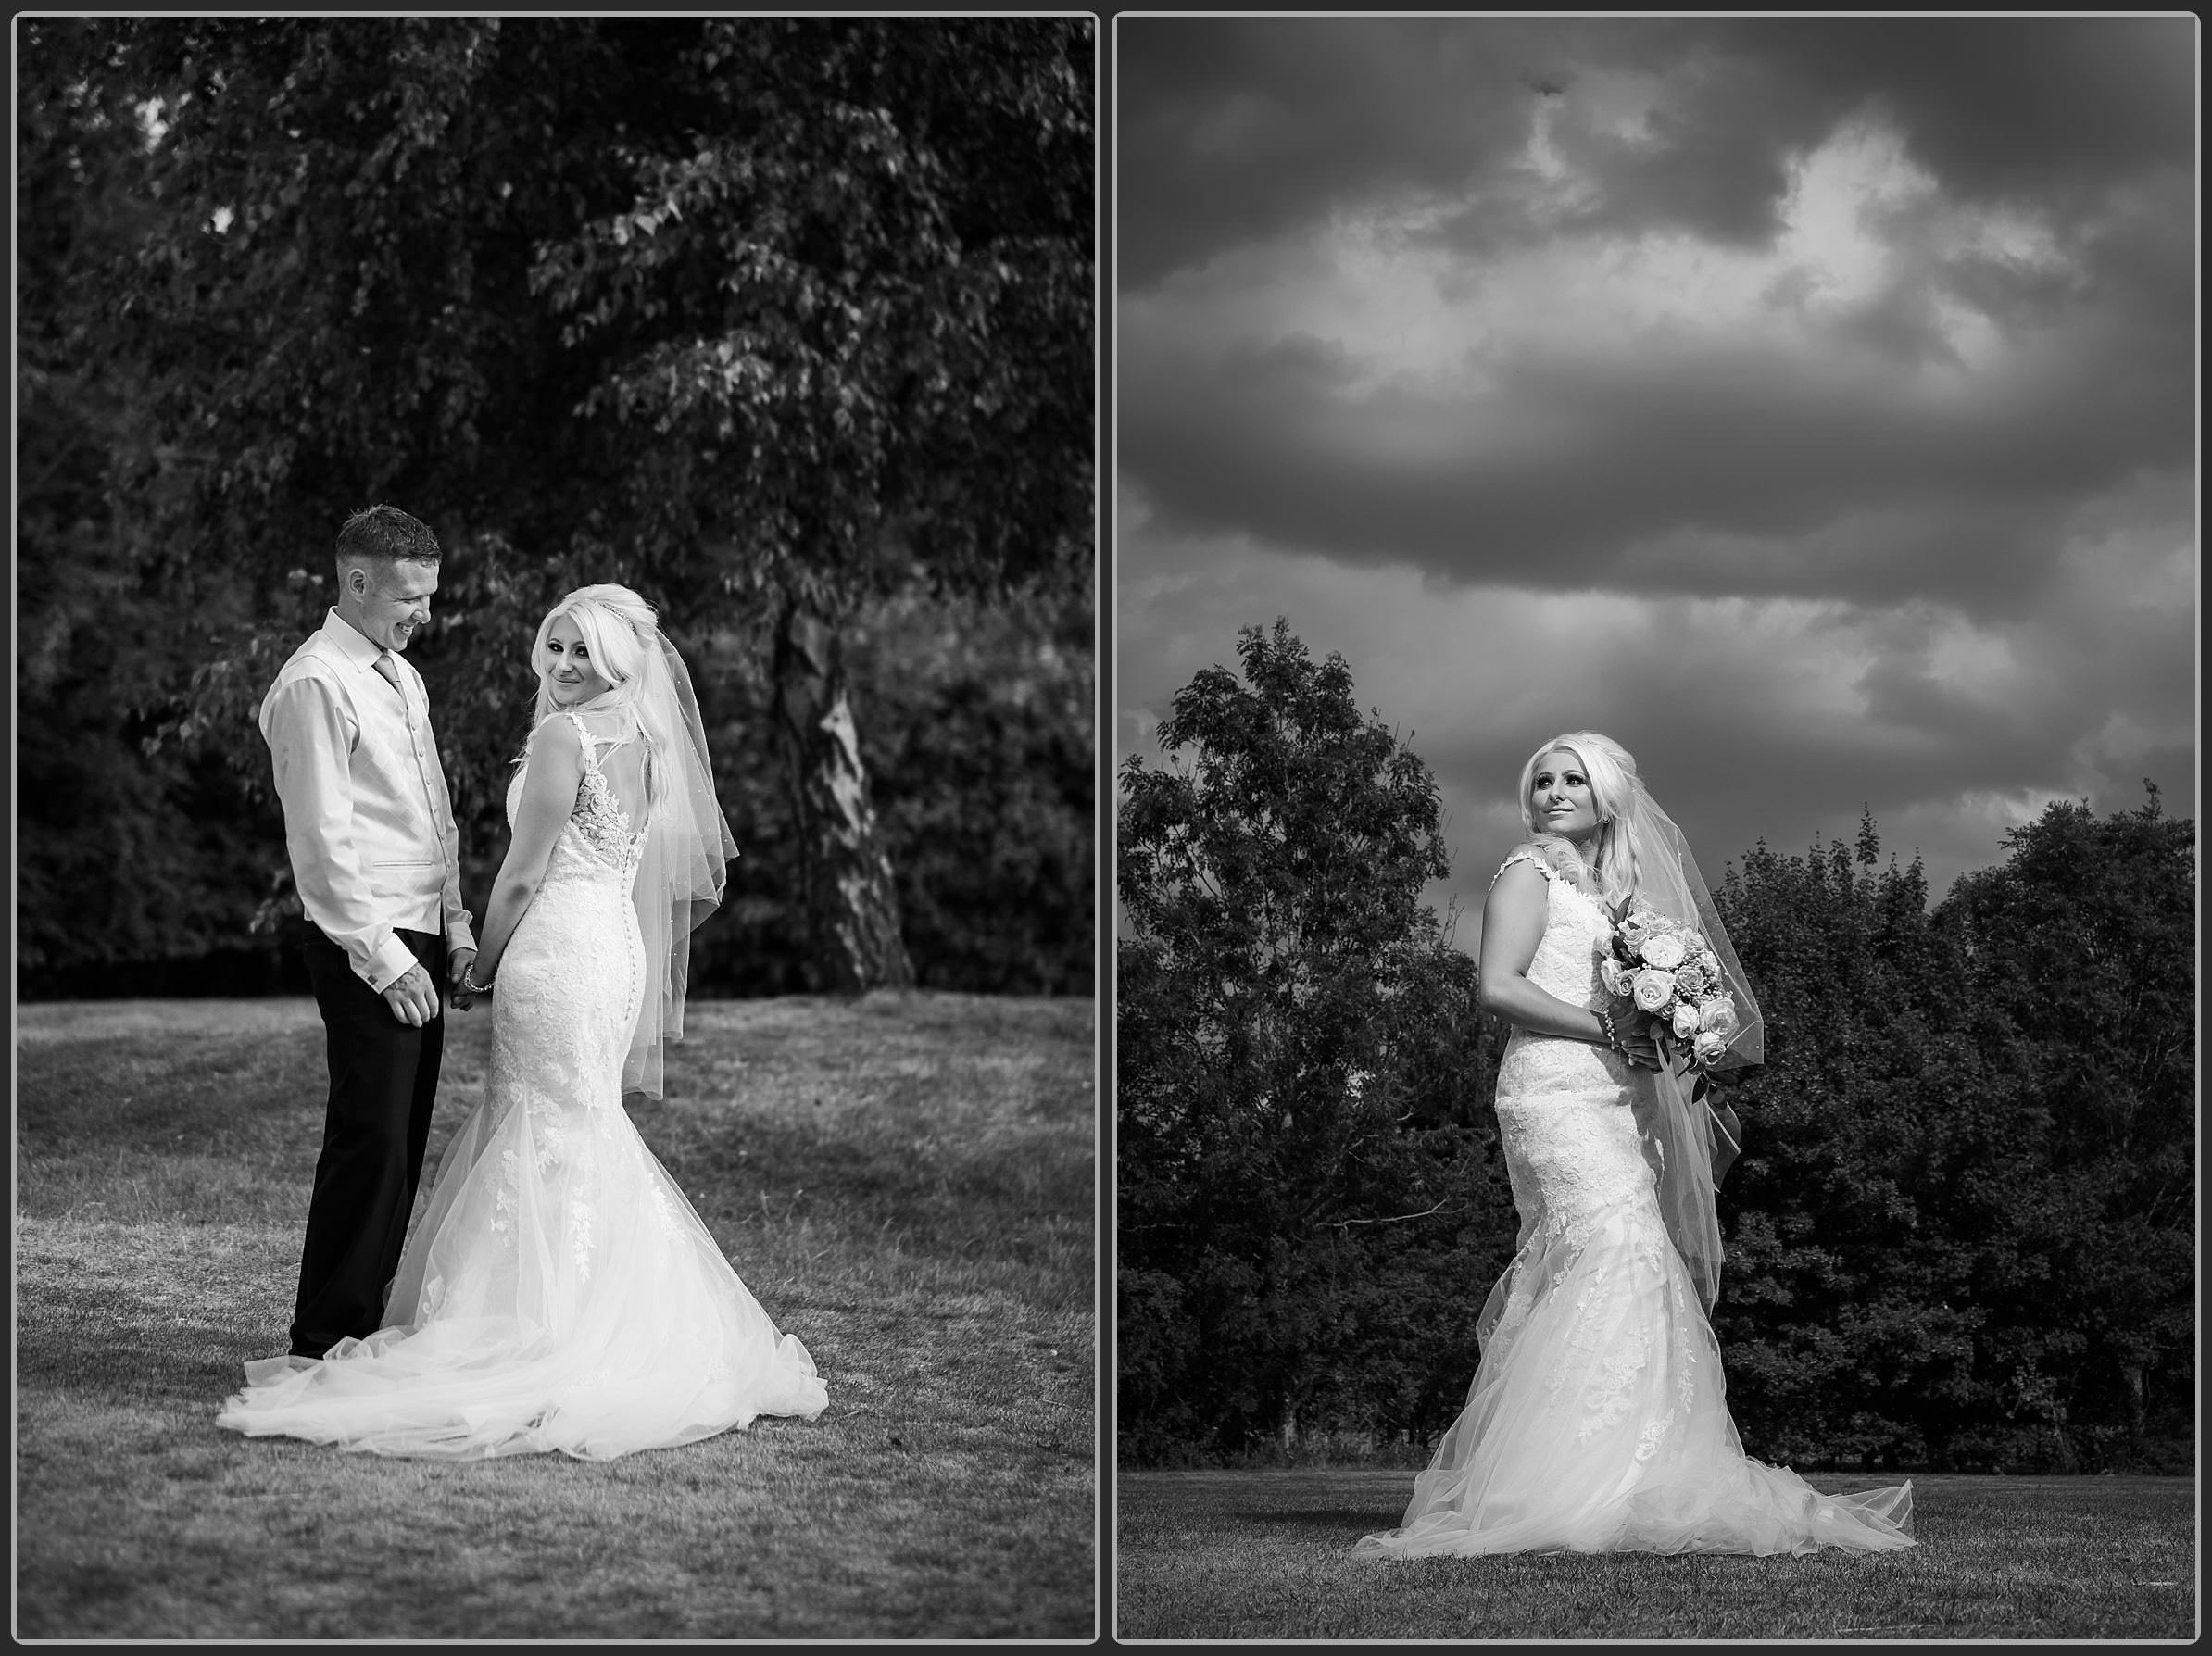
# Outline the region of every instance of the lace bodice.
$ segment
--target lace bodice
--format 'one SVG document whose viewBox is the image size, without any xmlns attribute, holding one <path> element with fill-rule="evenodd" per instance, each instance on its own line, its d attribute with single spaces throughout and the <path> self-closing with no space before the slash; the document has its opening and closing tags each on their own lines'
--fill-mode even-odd
<svg viewBox="0 0 2212 1656">
<path fill-rule="evenodd" d="M 1569 875 L 1525 847 L 1507 859 L 1499 872 L 1519 861 L 1528 861 L 1545 875 L 1547 883 L 1547 924 L 1526 974 L 1529 982 L 1564 1002 L 1595 1010 L 1607 1006 L 1610 998 L 1598 975 L 1598 963 L 1610 947 L 1614 925 L 1601 899 L 1580 889 Z M 1498 1083 L 1501 1097 L 1535 1091 L 1617 1089 L 1628 1084 L 1631 1077 L 1625 1060 L 1606 1048 L 1585 1042 L 1534 1035 L 1515 1030 L 1502 1061 Z"/>
<path fill-rule="evenodd" d="M 1526 975 L 1530 982 L 1567 1003 L 1598 1010 L 1610 999 L 1597 974 L 1598 961 L 1610 947 L 1614 925 L 1601 898 L 1583 890 L 1571 875 L 1528 847 L 1521 847 L 1501 864 L 1500 874 L 1517 862 L 1527 862 L 1544 874 L 1547 884 L 1547 926 Z"/>
<path fill-rule="evenodd" d="M 634 830 L 628 814 L 622 809 L 594 748 L 594 741 L 581 720 L 572 714 L 583 743 L 584 772 L 571 822 L 576 832 L 606 862 L 626 875 L 635 872 L 645 837 L 641 829 Z"/>
<path fill-rule="evenodd" d="M 1625 1204 L 1651 1205 L 1652 1177 L 1635 1120 L 1635 1104 L 1643 1090 L 1624 1057 L 1601 1045 L 1515 1030 L 1500 1062 L 1496 1100 L 1501 1134 L 1526 1242 L 1540 1232 L 1577 1233 Z M 1612 922 L 1600 899 L 1577 888 L 1569 874 L 1526 847 L 1506 861 L 1531 860 L 1547 877 L 1547 925 L 1527 973 L 1528 981 L 1565 1002 L 1595 1010 L 1608 1003 L 1596 966 L 1610 945 Z"/>
<path fill-rule="evenodd" d="M 604 772 L 600 749 L 611 750 L 635 737 L 635 733 L 611 738 L 595 736 L 582 717 L 572 710 L 563 710 L 579 735 L 583 771 L 570 821 L 555 848 L 554 867 L 548 870 L 549 877 L 555 874 L 564 847 L 587 853 L 591 860 L 628 880 L 638 867 L 646 838 L 642 825 L 635 826 L 618 801 L 613 785 Z M 510 828 L 514 824 L 523 776 L 520 772 L 509 787 L 507 814 Z"/>
</svg>

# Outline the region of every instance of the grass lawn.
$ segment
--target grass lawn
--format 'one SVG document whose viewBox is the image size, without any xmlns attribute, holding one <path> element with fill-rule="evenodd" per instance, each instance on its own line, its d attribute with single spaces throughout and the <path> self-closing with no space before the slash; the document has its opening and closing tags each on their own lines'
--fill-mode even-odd
<svg viewBox="0 0 2212 1656">
<path fill-rule="evenodd" d="M 1829 1551 L 1801 1558 L 1533 1555 L 1404 1561 L 1354 1560 L 1348 1550 L 1362 1535 L 1397 1525 L 1413 1486 L 1413 1471 L 1305 1469 L 1278 1471 L 1125 1472 L 1116 1479 L 1116 1636 L 1124 1639 L 1187 1638 L 1458 1639 L 2193 1639 L 2196 1630 L 2193 1478 L 1927 1476 L 1914 1478 L 1916 1549 L 1859 1558 Z M 1828 1493 L 1880 1484 L 1882 1475 L 1812 1475 L 1808 1480 Z"/>
<path fill-rule="evenodd" d="M 1088 1638 L 1097 1625 L 1093 1004 L 920 994 L 694 1004 L 668 1060 L 668 1097 L 633 1115 L 773 1318 L 810 1347 L 829 1387 L 826 1413 L 597 1464 L 546 1455 L 460 1463 L 388 1459 L 219 1431 L 212 1417 L 248 1360 L 283 1352 L 326 1086 L 320 1027 L 309 1000 L 37 1005 L 18 1008 L 16 1634 L 30 1638 Z M 491 1020 L 484 1011 L 451 1018 L 430 1166 L 484 1088 Z"/>
</svg>

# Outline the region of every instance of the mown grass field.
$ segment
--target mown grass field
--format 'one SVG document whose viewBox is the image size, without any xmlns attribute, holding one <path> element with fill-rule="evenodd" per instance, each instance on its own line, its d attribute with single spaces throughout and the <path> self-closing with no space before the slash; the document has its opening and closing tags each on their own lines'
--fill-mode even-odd
<svg viewBox="0 0 2212 1656">
<path fill-rule="evenodd" d="M 1915 1549 L 1884 1555 L 1785 1558 L 1537 1555 L 1404 1561 L 1355 1560 L 1348 1550 L 1362 1535 L 1398 1524 L 1415 1473 L 1364 1469 L 1121 1473 L 1116 1482 L 1115 1636 L 1123 1639 L 1718 1639 L 1919 1640 L 2193 1639 L 2197 1631 L 2193 1478 L 1916 1476 Z M 1813 1474 L 1808 1481 L 1831 1493 L 1886 1481 L 1877 1476 Z"/>
<path fill-rule="evenodd" d="M 813 1423 L 770 1419 L 702 1443 L 593 1465 L 553 1455 L 463 1463 L 387 1460 L 219 1431 L 212 1417 L 248 1360 L 283 1351 L 327 1080 L 312 1002 L 137 1002 L 18 1008 L 16 1634 L 26 1638 L 725 1638 L 1089 1637 L 1098 1624 L 1092 1003 L 916 995 L 695 1004 L 668 1062 L 668 1096 L 633 1116 L 778 1324 L 806 1341 L 827 1382 L 830 1407 Z M 431 1165 L 483 1088 L 491 1021 L 484 1011 L 451 1017 Z"/>
</svg>

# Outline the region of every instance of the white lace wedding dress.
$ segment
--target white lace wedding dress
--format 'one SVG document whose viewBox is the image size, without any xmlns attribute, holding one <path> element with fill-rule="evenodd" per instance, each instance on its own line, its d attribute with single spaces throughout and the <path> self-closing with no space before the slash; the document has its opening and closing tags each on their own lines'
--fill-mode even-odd
<svg viewBox="0 0 2212 1656">
<path fill-rule="evenodd" d="M 813 1417 L 826 1405 L 825 1388 L 801 1342 L 778 1331 L 631 1123 L 621 1100 L 621 1072 L 644 990 L 643 950 L 631 889 L 643 840 L 620 808 L 584 721 L 572 715 L 585 748 L 577 804 L 498 968 L 486 1095 L 447 1148 L 421 1220 L 404 1250 L 380 1329 L 365 1340 L 342 1340 L 320 1362 L 287 1357 L 246 1363 L 247 1386 L 220 1411 L 219 1424 L 250 1436 L 283 1435 L 387 1455 L 471 1458 L 553 1450 L 593 1461 L 703 1438 L 765 1414 Z M 508 801 L 511 826 L 521 777 Z"/>
<path fill-rule="evenodd" d="M 1652 1101 L 1651 1079 L 1603 1047 L 1514 1031 L 1500 1065 L 1495 1109 L 1521 1227 L 1517 1252 L 1477 1324 L 1483 1351 L 1466 1405 L 1419 1480 L 1400 1529 L 1363 1538 L 1356 1552 L 1401 1557 L 1544 1551 L 1805 1553 L 1826 1546 L 1869 1551 L 1910 1547 L 1911 1484 L 1861 1494 L 1823 1496 L 1791 1472 L 1747 1458 L 1728 1411 L 1719 1350 L 1690 1276 L 1665 1227 L 1638 1112 Z M 1527 977 L 1565 1002 L 1595 1010 L 1609 1004 L 1596 971 L 1612 932 L 1603 906 L 1531 852 L 1519 851 L 1547 876 L 1547 925 Z"/>
</svg>

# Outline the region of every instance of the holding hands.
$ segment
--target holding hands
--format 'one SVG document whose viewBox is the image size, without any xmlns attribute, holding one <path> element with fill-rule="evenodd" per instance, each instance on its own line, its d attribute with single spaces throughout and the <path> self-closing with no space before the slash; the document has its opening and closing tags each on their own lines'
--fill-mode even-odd
<svg viewBox="0 0 2212 1656">
<path fill-rule="evenodd" d="M 477 984 L 471 974 L 471 968 L 477 957 L 476 950 L 454 950 L 448 961 L 449 998 L 457 1010 L 466 1011 L 489 995 L 489 984 Z"/>
<path fill-rule="evenodd" d="M 440 991 L 427 969 L 418 962 L 382 993 L 395 1019 L 410 1027 L 421 1027 L 440 1014 Z M 466 1011 L 488 994 L 489 985 L 476 985 L 469 973 L 477 955 L 475 950 L 460 949 L 452 951 L 447 961 L 447 996 L 455 1009 Z"/>
</svg>

